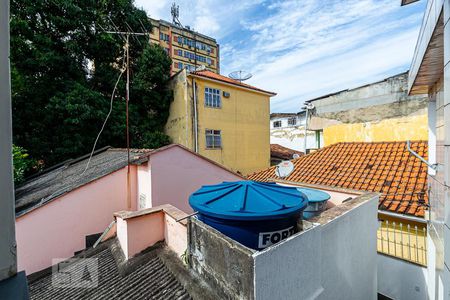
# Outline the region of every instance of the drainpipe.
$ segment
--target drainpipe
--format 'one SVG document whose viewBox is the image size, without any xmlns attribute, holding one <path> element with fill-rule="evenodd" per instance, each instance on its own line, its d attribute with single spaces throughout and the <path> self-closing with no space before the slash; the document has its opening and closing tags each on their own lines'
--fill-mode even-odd
<svg viewBox="0 0 450 300">
<path fill-rule="evenodd" d="M 197 102 L 196 85 L 194 77 L 192 80 L 193 95 L 194 107 L 194 150 L 197 154 L 198 152 L 198 125 L 197 106 Z"/>
<path fill-rule="evenodd" d="M 312 110 L 314 107 L 315 106 L 311 103 L 305 102 L 304 105 L 306 106 L 302 107 L 306 110 L 306 115 L 304 129 L 304 153 L 307 154 L 306 152 L 307 146 L 307 132 L 308 124 L 309 114 L 309 110 Z"/>
</svg>

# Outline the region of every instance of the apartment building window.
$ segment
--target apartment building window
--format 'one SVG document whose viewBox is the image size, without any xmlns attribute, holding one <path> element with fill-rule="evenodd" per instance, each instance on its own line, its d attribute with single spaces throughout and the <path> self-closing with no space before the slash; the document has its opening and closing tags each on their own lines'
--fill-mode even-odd
<svg viewBox="0 0 450 300">
<path fill-rule="evenodd" d="M 275 128 L 279 128 L 283 125 L 282 124 L 281 120 L 277 121 L 274 121 L 273 123 L 273 127 Z"/>
<path fill-rule="evenodd" d="M 205 106 L 210 107 L 216 108 L 220 108 L 221 106 L 221 93 L 219 89 L 216 89 L 205 87 Z"/>
<path fill-rule="evenodd" d="M 288 119 L 288 126 L 295 126 L 297 123 L 297 118 L 295 117 L 291 117 L 289 118 Z"/>
<path fill-rule="evenodd" d="M 168 34 L 160 33 L 160 40 L 162 40 L 168 42 L 169 42 L 169 36 Z"/>
<path fill-rule="evenodd" d="M 221 130 L 215 130 L 207 129 L 205 130 L 206 144 L 206 148 L 209 149 L 219 149 L 222 147 L 221 144 Z"/>
</svg>

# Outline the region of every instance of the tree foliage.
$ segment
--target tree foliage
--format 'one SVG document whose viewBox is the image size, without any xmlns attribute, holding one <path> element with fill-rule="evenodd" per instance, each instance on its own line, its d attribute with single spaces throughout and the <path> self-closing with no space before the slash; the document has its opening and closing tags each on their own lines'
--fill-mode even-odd
<svg viewBox="0 0 450 300">
<path fill-rule="evenodd" d="M 43 160 L 47 166 L 89 152 L 109 110 L 112 92 L 123 65 L 124 36 L 106 33 L 106 29 L 124 31 L 150 31 L 150 23 L 145 12 L 136 8 L 130 0 L 11 0 L 11 67 L 13 110 L 13 134 L 14 142 L 26 148 L 35 159 Z M 169 139 L 163 133 L 172 96 L 168 86 L 171 61 L 161 47 L 149 44 L 148 36 L 132 36 L 130 40 L 131 70 L 130 115 L 130 138 L 132 147 L 158 147 L 168 143 Z M 122 147 L 126 146 L 125 125 L 125 75 L 117 86 L 111 115 L 98 143 L 98 148 L 107 145 Z"/>
<path fill-rule="evenodd" d="M 14 184 L 18 184 L 22 182 L 27 174 L 33 168 L 37 166 L 37 162 L 29 157 L 29 155 L 25 149 L 21 147 L 13 145 L 12 153 L 13 161 L 13 166 Z"/>
</svg>

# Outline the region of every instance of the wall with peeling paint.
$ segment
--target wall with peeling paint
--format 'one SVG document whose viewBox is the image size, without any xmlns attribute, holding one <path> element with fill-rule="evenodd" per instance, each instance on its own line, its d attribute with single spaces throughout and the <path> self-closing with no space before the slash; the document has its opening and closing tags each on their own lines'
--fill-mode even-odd
<svg viewBox="0 0 450 300">
<path fill-rule="evenodd" d="M 408 73 L 402 73 L 377 82 L 309 101 L 315 106 L 309 128 L 316 129 L 323 129 L 324 141 L 325 146 L 340 142 L 371 142 L 417 140 L 428 140 L 428 103 L 426 95 L 407 96 Z"/>
</svg>

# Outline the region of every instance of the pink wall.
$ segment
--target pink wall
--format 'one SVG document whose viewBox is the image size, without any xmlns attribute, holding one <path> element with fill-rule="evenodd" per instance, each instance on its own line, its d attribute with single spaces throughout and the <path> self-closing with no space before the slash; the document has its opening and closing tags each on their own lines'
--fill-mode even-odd
<svg viewBox="0 0 450 300">
<path fill-rule="evenodd" d="M 243 180 L 239 176 L 204 159 L 180 147 L 172 147 L 163 151 L 155 153 L 150 156 L 152 203 L 153 207 L 164 204 L 170 204 L 185 212 L 190 213 L 192 210 L 188 202 L 189 196 L 203 185 L 217 184 L 223 181 L 230 181 Z"/>
<path fill-rule="evenodd" d="M 187 249 L 187 221 L 176 222 L 176 219 L 185 218 L 187 214 L 170 205 L 162 205 L 160 206 L 133 212 L 131 211 L 120 211 L 115 214 L 117 226 L 117 236 L 123 252 L 127 259 L 134 256 L 149 247 L 160 241 L 164 241 L 167 246 L 180 257 Z"/>
<path fill-rule="evenodd" d="M 47 204 L 16 219 L 16 232 L 18 263 L 18 270 L 26 270 L 27 275 L 48 267 L 52 265 L 52 258 L 68 258 L 74 255 L 74 252 L 85 248 L 85 236 L 92 234 L 103 232 L 113 219 L 113 213 L 122 210 L 127 210 L 126 183 L 126 167 L 81 187 L 52 201 Z M 132 166 L 131 172 L 132 210 L 136 210 L 136 166 Z"/>
<path fill-rule="evenodd" d="M 118 230 L 117 235 L 122 246 L 126 243 L 126 247 L 123 250 L 126 258 L 131 257 L 145 249 L 155 244 L 156 242 L 164 240 L 164 213 L 161 211 L 150 214 L 128 219 L 126 220 L 126 238 L 120 237 L 123 233 L 122 230 Z"/>
</svg>

